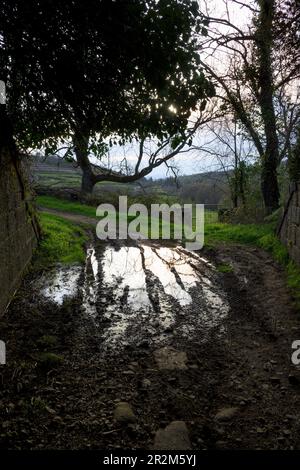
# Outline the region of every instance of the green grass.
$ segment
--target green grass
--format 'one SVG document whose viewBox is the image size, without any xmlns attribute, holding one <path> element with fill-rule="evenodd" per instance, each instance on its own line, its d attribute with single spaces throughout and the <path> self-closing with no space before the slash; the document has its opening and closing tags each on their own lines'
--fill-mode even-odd
<svg viewBox="0 0 300 470">
<path fill-rule="evenodd" d="M 47 209 L 53 209 L 59 211 L 71 213 L 79 215 L 87 216 L 96 219 L 96 207 L 90 205 L 74 202 L 69 201 L 51 196 L 37 196 L 36 201 L 37 205 Z M 147 237 L 150 233 L 151 221 L 155 220 L 149 216 L 146 219 L 142 216 L 143 225 L 147 228 L 143 231 Z M 159 231 L 161 237 L 162 229 L 162 225 L 166 228 L 170 227 L 172 235 L 174 228 L 174 223 L 163 223 L 160 219 L 159 224 Z M 135 216 L 129 216 L 125 213 L 117 213 L 117 219 L 127 220 L 129 222 L 135 219 Z"/>
<path fill-rule="evenodd" d="M 216 269 L 217 269 L 218 272 L 225 273 L 229 273 L 233 272 L 233 267 L 229 264 L 223 263 L 225 264 L 222 264 L 218 265 Z"/>
<path fill-rule="evenodd" d="M 38 196 L 36 199 L 36 204 L 45 208 L 54 209 L 59 211 L 63 211 L 95 218 L 96 218 L 96 207 L 84 204 L 69 201 L 51 196 Z"/>
<path fill-rule="evenodd" d="M 291 291 L 298 309 L 300 309 L 300 268 L 294 262 L 290 260 L 287 249 L 280 241 L 275 234 L 274 223 L 263 224 L 235 225 L 220 223 L 206 224 L 205 229 L 205 246 L 212 246 L 216 243 L 220 242 L 231 243 L 237 243 L 251 245 L 261 248 L 270 253 L 275 260 L 285 267 L 287 279 L 287 283 Z M 226 270 L 220 272 L 230 272 Z"/>
<path fill-rule="evenodd" d="M 289 258 L 288 252 L 286 248 L 275 235 L 274 230 L 275 225 L 273 221 L 265 224 L 237 224 L 235 225 L 217 222 L 217 212 L 205 211 L 205 246 L 211 246 L 219 242 L 246 244 L 259 247 L 267 251 L 280 263 L 286 268 L 287 276 L 287 282 L 292 291 L 298 305 L 300 308 L 300 268 L 295 265 Z M 68 263 L 83 261 L 84 257 L 83 245 L 85 238 L 84 231 L 72 223 L 54 215 L 50 214 L 42 213 L 41 218 L 42 226 L 45 236 L 41 246 L 41 256 L 46 260 L 54 262 L 58 261 Z M 49 196 L 38 196 L 37 201 L 38 205 L 48 208 L 96 218 L 96 208 L 92 206 L 65 200 Z M 221 272 L 230 272 L 230 269 L 220 267 Z M 148 221 L 148 230 L 149 230 L 151 218 L 149 216 Z M 175 225 L 171 223 L 171 235 Z M 128 222 L 136 217 L 128 217 Z M 160 232 L 161 234 L 162 225 L 160 220 Z M 125 214 L 120 217 L 125 217 Z"/>
<path fill-rule="evenodd" d="M 245 224 L 235 225 L 223 223 L 211 223 L 205 224 L 205 244 L 212 244 L 216 242 L 226 242 L 246 244 L 251 244 L 255 245 L 259 243 L 259 240 L 263 237 L 267 235 L 272 234 L 273 229 L 273 225 L 271 224 L 260 225 L 256 224 Z"/>
<path fill-rule="evenodd" d="M 50 347 L 54 347 L 57 346 L 57 341 L 58 343 L 57 337 L 52 335 L 42 335 L 37 341 L 38 346 L 42 348 L 42 349 L 46 349 Z"/>
<path fill-rule="evenodd" d="M 48 186 L 54 186 L 58 188 L 72 187 L 80 189 L 81 180 L 81 176 L 73 173 L 60 171 L 61 172 L 42 172 L 37 174 L 37 181 L 39 185 Z"/>
<path fill-rule="evenodd" d="M 274 258 L 283 265 L 287 265 L 289 262 L 289 257 L 287 249 L 280 241 L 275 234 L 274 228 L 274 224 L 237 224 L 235 225 L 223 223 L 216 223 L 212 224 L 206 224 L 205 229 L 205 244 L 209 246 L 214 244 L 217 242 L 236 243 L 253 245 L 261 248 L 271 253 Z"/>
<path fill-rule="evenodd" d="M 84 244 L 87 238 L 84 230 L 70 222 L 62 218 L 52 214 L 42 213 L 40 216 L 40 220 L 43 236 L 42 240 L 34 260 L 34 266 L 36 269 L 53 264 L 58 262 L 71 264 L 72 263 L 83 262 L 85 258 Z"/>
</svg>

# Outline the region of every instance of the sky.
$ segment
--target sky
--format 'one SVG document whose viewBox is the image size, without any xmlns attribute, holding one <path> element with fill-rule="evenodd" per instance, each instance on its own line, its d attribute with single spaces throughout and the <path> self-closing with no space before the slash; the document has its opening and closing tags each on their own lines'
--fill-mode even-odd
<svg viewBox="0 0 300 470">
<path fill-rule="evenodd" d="M 187 175 L 210 171 L 215 171 L 220 169 L 220 165 L 217 160 L 208 154 L 204 154 L 197 150 L 190 150 L 190 151 L 177 156 L 168 163 L 175 167 L 179 175 Z M 121 147 L 112 148 L 104 162 L 117 170 L 120 162 L 126 157 L 128 164 L 134 166 L 138 149 L 138 145 L 126 145 L 125 147 Z M 199 0 L 200 7 L 206 14 L 205 5 L 208 5 L 211 15 L 218 18 L 226 15 L 226 8 L 224 0 L 207 0 L 206 2 Z M 229 13 L 234 24 L 241 26 L 248 21 L 248 9 L 241 6 L 230 1 L 230 9 Z M 155 179 L 172 175 L 172 172 L 163 163 L 161 166 L 153 170 L 149 176 Z M 205 132 L 204 135 L 201 131 L 196 135 L 195 140 L 198 146 L 206 144 L 206 142 L 211 140 L 211 136 Z"/>
</svg>

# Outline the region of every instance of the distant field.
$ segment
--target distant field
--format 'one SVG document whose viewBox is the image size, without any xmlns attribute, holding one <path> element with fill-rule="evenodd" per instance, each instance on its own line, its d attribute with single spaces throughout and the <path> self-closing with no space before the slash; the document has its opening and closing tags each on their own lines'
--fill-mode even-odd
<svg viewBox="0 0 300 470">
<path fill-rule="evenodd" d="M 81 175 L 74 172 L 66 171 L 54 171 L 38 172 L 40 171 L 35 172 L 34 176 L 36 184 L 42 186 L 51 188 L 58 189 L 70 188 L 79 190 L 81 186 Z M 95 195 L 104 191 L 113 191 L 124 194 L 129 193 L 137 189 L 140 191 L 142 191 L 138 185 L 122 183 L 112 182 L 103 182 L 96 184 L 94 189 Z"/>
<path fill-rule="evenodd" d="M 68 172 L 69 171 L 63 172 L 56 172 L 43 172 L 35 174 L 35 181 L 40 185 L 48 187 L 61 188 L 69 187 L 76 188 L 80 189 L 81 177 L 79 174 Z"/>
<path fill-rule="evenodd" d="M 208 172 L 190 175 L 179 175 L 177 180 L 171 177 L 152 180 L 152 178 L 143 178 L 136 182 L 128 183 L 117 183 L 108 181 L 96 184 L 94 188 L 93 194 L 102 202 L 114 203 L 116 199 L 120 195 L 126 195 L 133 199 L 138 198 L 137 202 L 145 203 L 147 205 L 154 202 L 167 203 L 171 203 L 180 201 L 183 203 L 202 203 L 210 205 L 230 207 L 229 189 L 226 174 L 222 172 Z M 31 167 L 32 174 L 36 182 L 37 192 L 39 187 L 56 191 L 64 189 L 80 190 L 82 172 L 75 162 L 64 160 L 56 156 L 36 157 Z"/>
</svg>

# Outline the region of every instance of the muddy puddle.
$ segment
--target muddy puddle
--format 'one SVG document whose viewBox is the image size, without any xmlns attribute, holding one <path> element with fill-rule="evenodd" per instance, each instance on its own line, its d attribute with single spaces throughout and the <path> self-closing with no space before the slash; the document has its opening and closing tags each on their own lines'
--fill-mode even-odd
<svg viewBox="0 0 300 470">
<path fill-rule="evenodd" d="M 76 266 L 66 267 L 60 266 L 56 268 L 58 269 L 52 271 L 44 276 L 40 279 L 39 284 L 41 291 L 42 296 L 58 305 L 62 305 L 64 301 L 68 299 L 72 299 L 76 294 L 78 289 L 78 283 L 80 275 L 82 270 L 81 266 Z"/>
<path fill-rule="evenodd" d="M 101 335 L 103 349 L 145 346 L 170 344 L 174 339 L 194 338 L 204 342 L 212 329 L 218 328 L 221 333 L 223 328 L 222 324 L 229 311 L 229 306 L 225 294 L 218 284 L 218 274 L 212 264 L 202 257 L 178 247 L 164 247 L 157 245 L 138 244 L 134 246 L 124 246 L 88 247 L 85 266 L 59 267 L 53 272 L 47 274 L 41 281 L 40 291 L 45 300 L 50 300 L 58 305 L 80 293 L 82 300 L 81 309 L 86 316 L 93 319 Z"/>
</svg>

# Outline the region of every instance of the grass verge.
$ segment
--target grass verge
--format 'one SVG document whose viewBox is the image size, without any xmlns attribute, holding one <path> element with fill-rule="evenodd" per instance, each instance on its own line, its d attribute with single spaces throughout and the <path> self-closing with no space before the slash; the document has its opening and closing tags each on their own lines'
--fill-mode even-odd
<svg viewBox="0 0 300 470">
<path fill-rule="evenodd" d="M 210 212 L 205 212 L 205 245 L 209 246 L 219 242 L 247 244 L 257 246 L 267 251 L 281 264 L 286 268 L 288 286 L 290 287 L 298 307 L 300 310 L 300 269 L 295 263 L 290 260 L 286 247 L 279 241 L 274 232 L 274 223 L 258 224 L 245 224 L 235 225 L 223 223 L 212 222 L 217 215 Z M 68 263 L 77 262 L 81 262 L 84 258 L 83 244 L 85 240 L 84 231 L 79 228 L 70 222 L 51 214 L 42 213 L 40 217 L 45 237 L 41 244 L 40 255 L 46 262 L 56 262 L 58 261 Z M 49 196 L 39 196 L 37 199 L 37 204 L 43 207 L 96 218 L 96 208 L 92 206 L 65 200 Z M 171 222 L 171 234 L 174 227 Z M 129 216 L 128 221 L 135 218 Z M 148 218 L 148 224 L 146 220 L 146 226 L 151 222 Z M 159 224 L 161 233 L 161 221 Z"/>
<path fill-rule="evenodd" d="M 81 215 L 84 215 L 89 217 L 96 218 L 96 207 L 84 204 L 69 201 L 51 196 L 37 196 L 36 201 L 37 205 L 45 208 L 54 209 L 59 211 L 63 211 Z"/>
<path fill-rule="evenodd" d="M 275 260 L 285 267 L 287 278 L 287 283 L 291 291 L 298 309 L 300 309 L 300 269 L 290 258 L 286 247 L 280 241 L 275 234 L 273 223 L 265 224 L 234 225 L 221 223 L 216 223 L 212 224 L 206 224 L 205 231 L 205 246 L 211 246 L 218 242 L 247 244 L 256 246 L 263 249 L 271 254 Z"/>
<path fill-rule="evenodd" d="M 38 269 L 58 262 L 72 264 L 70 263 L 83 262 L 85 258 L 84 245 L 87 237 L 83 229 L 64 219 L 55 215 L 44 213 L 40 213 L 40 221 L 43 233 L 43 237 L 34 260 L 34 268 Z"/>
</svg>

